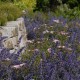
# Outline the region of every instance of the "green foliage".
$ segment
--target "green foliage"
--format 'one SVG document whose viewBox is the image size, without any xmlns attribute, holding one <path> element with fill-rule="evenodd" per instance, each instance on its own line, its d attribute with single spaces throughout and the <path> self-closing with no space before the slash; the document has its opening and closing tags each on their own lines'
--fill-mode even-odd
<svg viewBox="0 0 80 80">
<path fill-rule="evenodd" d="M 75 7 L 72 9 L 71 10 L 67 4 L 63 4 L 60 6 L 58 6 L 56 10 L 54 15 L 58 16 L 62 16 L 61 15 L 66 18 L 70 20 L 78 18 L 80 18 L 80 11 L 79 7 Z"/>
<path fill-rule="evenodd" d="M 71 10 L 72 9 L 75 7 L 78 7 L 80 5 L 80 1 L 78 0 L 36 0 L 36 9 L 39 10 L 45 11 L 47 7 L 47 10 L 50 9 L 48 10 L 55 11 L 57 7 L 58 6 L 62 4 L 67 4 Z"/>
<path fill-rule="evenodd" d="M 78 0 L 36 0 L 36 7 L 34 11 L 39 10 L 40 11 L 47 12 L 45 11 L 49 12 L 47 11 L 53 11 L 54 16 L 62 16 L 69 19 L 70 20 L 78 18 L 76 17 L 80 18 L 80 1 Z"/>
<path fill-rule="evenodd" d="M 68 0 L 67 4 L 68 4 L 71 9 L 74 9 L 72 8 L 77 7 L 78 3 L 78 1 L 76 0 Z"/>
<path fill-rule="evenodd" d="M 80 53 L 80 44 L 78 44 L 77 47 L 77 52 Z"/>
<path fill-rule="evenodd" d="M 21 10 L 26 9 L 26 7 L 25 3 L 24 3 L 20 1 L 18 2 L 13 3 L 21 9 Z"/>
<path fill-rule="evenodd" d="M 17 2 L 22 0 L 0 0 L 2 2 L 15 2 L 16 1 Z"/>
<path fill-rule="evenodd" d="M 7 21 L 15 20 L 19 17 L 21 16 L 21 11 L 18 7 L 11 3 L 2 3 L 1 1 L 0 6 L 0 13 L 1 11 L 0 16 L 0 25 L 4 25 Z"/>
<path fill-rule="evenodd" d="M 5 14 L 1 13 L 0 14 L 0 24 L 1 26 L 5 25 L 6 21 L 7 23 L 7 18 Z"/>
<path fill-rule="evenodd" d="M 18 0 L 20 1 L 15 0 L 14 3 L 16 5 L 22 10 L 26 9 L 30 11 L 31 10 L 33 10 L 34 6 L 35 8 L 36 0 Z"/>
<path fill-rule="evenodd" d="M 36 0 L 36 6 L 35 10 L 44 11 L 45 11 L 45 12 L 50 10 L 53 11 L 56 9 L 57 5 L 61 4 L 56 0 Z"/>
</svg>

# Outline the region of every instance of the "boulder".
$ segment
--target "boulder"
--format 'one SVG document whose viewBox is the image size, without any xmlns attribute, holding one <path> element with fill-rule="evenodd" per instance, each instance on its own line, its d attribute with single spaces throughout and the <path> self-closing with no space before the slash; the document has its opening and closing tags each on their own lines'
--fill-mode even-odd
<svg viewBox="0 0 80 80">
<path fill-rule="evenodd" d="M 13 21 L 7 22 L 6 26 L 0 26 L 0 34 L 1 36 L 5 36 L 8 37 L 4 39 L 2 43 L 3 43 L 4 47 L 10 49 L 13 53 L 16 49 L 17 50 L 18 50 L 23 47 L 26 47 L 27 38 L 26 37 L 27 35 L 25 26 L 24 21 L 24 19 L 23 18 L 19 18 L 15 21 Z M 13 50 L 14 50 L 14 51 L 13 51 Z"/>
</svg>

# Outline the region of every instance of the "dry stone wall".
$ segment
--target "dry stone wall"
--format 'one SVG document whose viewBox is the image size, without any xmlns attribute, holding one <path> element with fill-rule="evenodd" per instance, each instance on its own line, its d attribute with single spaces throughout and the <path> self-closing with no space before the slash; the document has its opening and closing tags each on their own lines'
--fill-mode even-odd
<svg viewBox="0 0 80 80">
<path fill-rule="evenodd" d="M 22 48 L 27 46 L 26 43 L 27 40 L 26 35 L 27 35 L 26 30 L 24 23 L 24 19 L 23 18 L 19 18 L 15 21 L 13 21 L 7 22 L 6 26 L 0 26 L 0 36 L 4 36 L 3 37 L 5 36 L 6 37 L 3 41 L 2 43 L 4 47 L 10 49 L 10 53 L 16 52 L 14 53 L 18 52 L 16 51 Z"/>
</svg>

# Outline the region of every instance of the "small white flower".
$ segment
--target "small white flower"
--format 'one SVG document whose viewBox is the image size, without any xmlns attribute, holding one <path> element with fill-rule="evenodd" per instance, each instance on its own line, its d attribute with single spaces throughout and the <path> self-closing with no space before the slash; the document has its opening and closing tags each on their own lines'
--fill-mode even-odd
<svg viewBox="0 0 80 80">
<path fill-rule="evenodd" d="M 40 29 L 39 27 L 38 29 Z"/>
<path fill-rule="evenodd" d="M 73 49 L 69 48 L 65 47 L 67 46 L 58 46 L 58 48 L 66 49 L 67 50 L 71 51 Z"/>
<path fill-rule="evenodd" d="M 52 28 L 54 26 L 49 26 Z"/>
<path fill-rule="evenodd" d="M 39 50 L 40 49 L 35 49 L 33 50 L 38 52 Z"/>
<path fill-rule="evenodd" d="M 27 63 L 22 63 L 22 64 L 10 66 L 13 68 L 18 69 L 25 65 Z"/>
<path fill-rule="evenodd" d="M 45 32 L 47 31 L 43 31 L 43 34 L 47 33 Z"/>
<path fill-rule="evenodd" d="M 44 59 L 40 59 L 41 63 L 43 60 Z"/>
<path fill-rule="evenodd" d="M 37 43 L 42 43 L 39 41 L 37 41 Z"/>
<path fill-rule="evenodd" d="M 67 48 L 64 46 L 62 46 L 62 48 Z"/>
<path fill-rule="evenodd" d="M 7 58 L 5 60 L 9 61 L 11 59 Z"/>
<path fill-rule="evenodd" d="M 55 39 L 53 39 L 54 44 L 55 43 L 60 42 L 59 40 Z"/>
<path fill-rule="evenodd" d="M 27 40 L 28 43 L 33 43 L 33 41 L 31 40 Z"/>
<path fill-rule="evenodd" d="M 21 11 L 25 14 L 26 14 L 26 11 L 25 10 Z"/>
<path fill-rule="evenodd" d="M 49 32 L 50 31 L 46 30 L 42 32 L 44 33 L 42 34 L 49 33 Z"/>
<path fill-rule="evenodd" d="M 65 46 L 58 46 L 58 48 L 63 48 L 64 50 Z"/>
<path fill-rule="evenodd" d="M 67 35 L 69 33 L 62 31 L 58 34 L 65 35 Z"/>
<path fill-rule="evenodd" d="M 51 34 L 55 33 L 53 32 L 55 31 L 50 31 Z"/>
<path fill-rule="evenodd" d="M 12 68 L 17 69 L 21 68 L 20 67 L 20 65 L 13 65 Z"/>
<path fill-rule="evenodd" d="M 61 21 L 57 20 L 53 20 L 54 22 L 59 23 Z"/>
<path fill-rule="evenodd" d="M 34 31 L 37 29 L 35 26 Z"/>
<path fill-rule="evenodd" d="M 50 54 L 51 52 L 51 48 L 48 48 L 47 50 Z"/>
<path fill-rule="evenodd" d="M 30 51 L 32 50 L 27 50 Z"/>
<path fill-rule="evenodd" d="M 21 67 L 27 64 L 25 63 L 20 64 Z"/>
<path fill-rule="evenodd" d="M 49 33 L 48 29 L 47 31 L 46 29 L 46 33 Z"/>
<path fill-rule="evenodd" d="M 67 48 L 67 50 L 72 51 L 72 49 L 71 48 Z"/>
<path fill-rule="evenodd" d="M 48 24 L 43 24 L 46 26 Z"/>
</svg>

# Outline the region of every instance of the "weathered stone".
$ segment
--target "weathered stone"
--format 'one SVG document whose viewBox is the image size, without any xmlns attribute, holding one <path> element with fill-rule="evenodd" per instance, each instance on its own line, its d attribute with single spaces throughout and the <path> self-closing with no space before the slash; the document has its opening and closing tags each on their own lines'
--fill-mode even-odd
<svg viewBox="0 0 80 80">
<path fill-rule="evenodd" d="M 6 36 L 7 37 L 3 42 L 4 47 L 10 49 L 11 53 L 15 52 L 15 51 L 20 49 L 21 48 L 26 46 L 26 40 L 27 42 L 26 34 L 27 36 L 26 31 L 26 29 L 24 23 L 24 19 L 22 18 L 18 18 L 17 21 L 13 21 L 7 22 L 6 26 L 1 26 L 0 29 L 0 35 L 2 36 Z"/>
<path fill-rule="evenodd" d="M 3 43 L 5 47 L 10 49 L 11 48 L 12 49 L 16 47 L 14 46 L 18 46 L 17 42 L 18 44 L 18 37 L 17 36 L 15 37 L 9 38 L 3 42 Z"/>
<path fill-rule="evenodd" d="M 7 36 L 9 38 L 15 36 L 15 34 L 18 35 L 18 34 L 14 33 L 19 31 L 15 28 L 17 27 L 4 26 L 3 26 L 1 30 L 0 28 L 0 31 L 2 35 L 3 36 Z M 16 30 L 17 30 L 17 31 L 16 32 Z"/>
</svg>

